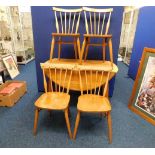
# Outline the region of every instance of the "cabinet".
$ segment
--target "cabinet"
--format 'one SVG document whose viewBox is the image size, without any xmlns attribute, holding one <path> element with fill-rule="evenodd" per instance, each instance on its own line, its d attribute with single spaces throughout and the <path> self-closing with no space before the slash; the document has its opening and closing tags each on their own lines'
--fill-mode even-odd
<svg viewBox="0 0 155 155">
<path fill-rule="evenodd" d="M 10 54 L 11 53 L 18 64 L 25 64 L 34 59 L 34 53 L 33 38 L 32 29 L 31 12 L 22 12 L 20 11 L 18 6 L 9 6 L 7 7 L 0 7 L 0 55 Z"/>
<path fill-rule="evenodd" d="M 17 59 L 17 63 L 20 64 L 25 64 L 29 62 L 34 59 L 34 50 L 33 41 L 32 28 L 31 13 L 29 12 L 20 12 L 19 8 L 16 6 L 11 6 L 10 8 L 9 6 L 10 12 L 10 21 L 11 19 L 14 41 L 15 48 Z"/>
</svg>

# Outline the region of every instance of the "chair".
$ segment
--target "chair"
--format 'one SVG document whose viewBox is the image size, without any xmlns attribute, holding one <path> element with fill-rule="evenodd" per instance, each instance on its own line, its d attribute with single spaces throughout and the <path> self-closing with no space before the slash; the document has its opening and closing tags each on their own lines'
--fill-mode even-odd
<svg viewBox="0 0 155 155">
<path fill-rule="evenodd" d="M 108 84 L 110 73 L 110 71 L 103 71 L 102 68 L 101 68 L 97 70 L 93 70 L 89 68 L 84 67 L 81 66 L 79 70 L 79 75 L 81 91 L 81 95 L 79 96 L 77 106 L 77 110 L 78 110 L 76 119 L 73 137 L 74 140 L 76 137 L 77 131 L 80 119 L 80 114 L 83 113 L 94 113 L 105 114 L 106 118 L 107 116 L 108 126 L 108 131 L 109 143 L 113 142 L 112 141 L 112 130 L 111 111 L 111 106 L 110 102 L 108 98 Z M 101 86 L 104 85 L 102 95 L 101 94 Z"/>
<path fill-rule="evenodd" d="M 56 33 L 52 33 L 52 42 L 51 46 L 50 59 L 54 58 L 53 57 L 53 53 L 55 44 L 58 44 L 58 58 L 60 61 L 61 53 L 61 45 L 64 44 L 73 44 L 74 46 L 75 56 L 76 60 L 80 54 L 80 34 L 78 32 L 79 25 L 80 21 L 80 17 L 82 9 L 83 8 L 75 9 L 65 9 L 54 7 L 53 6 L 54 15 L 55 13 L 56 31 L 57 31 Z M 73 41 L 68 41 L 66 42 L 61 39 L 64 37 L 68 37 L 73 39 Z M 56 38 L 58 38 L 57 42 L 56 39 Z"/>
<path fill-rule="evenodd" d="M 105 61 L 106 57 L 106 46 L 109 46 L 109 50 L 110 60 L 113 64 L 113 59 L 112 42 L 112 35 L 108 33 L 110 25 L 111 14 L 113 10 L 113 8 L 103 9 L 99 9 L 93 8 L 83 7 L 84 14 L 85 20 L 86 35 L 85 33 L 84 35 L 84 40 L 82 45 L 81 54 L 81 58 L 80 62 L 82 63 L 83 56 L 84 56 L 84 60 L 86 60 L 88 53 L 89 46 L 101 46 L 102 48 L 103 61 Z M 91 39 L 93 39 L 94 38 L 101 39 L 102 41 L 102 43 L 91 43 Z M 85 50 L 85 54 L 84 52 Z"/>
<path fill-rule="evenodd" d="M 68 119 L 69 105 L 70 97 L 69 92 L 70 82 L 71 80 L 73 67 L 71 66 L 64 66 L 66 67 L 59 65 L 54 65 L 52 64 L 48 69 L 42 68 L 43 69 L 43 73 L 44 85 L 45 93 L 44 93 L 39 97 L 35 103 L 36 110 L 35 108 L 34 128 L 33 131 L 34 135 L 36 135 L 38 119 L 39 115 L 39 111 L 44 109 L 50 111 L 54 110 L 57 111 L 64 111 L 66 123 L 70 139 L 71 137 L 72 139 L 72 134 L 71 132 L 69 118 Z M 51 92 L 48 92 L 47 81 L 47 76 L 49 81 L 51 85 Z M 61 75 L 66 75 L 64 76 Z M 52 83 L 53 82 L 55 83 Z"/>
</svg>

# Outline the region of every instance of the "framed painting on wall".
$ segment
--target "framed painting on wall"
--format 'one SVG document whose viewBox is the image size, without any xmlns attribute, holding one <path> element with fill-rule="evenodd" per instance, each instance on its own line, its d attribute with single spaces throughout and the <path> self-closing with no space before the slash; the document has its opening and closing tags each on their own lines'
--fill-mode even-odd
<svg viewBox="0 0 155 155">
<path fill-rule="evenodd" d="M 141 116 L 143 118 L 152 124 L 155 125 L 155 49 L 149 48 L 144 48 L 144 49 L 140 63 L 136 78 L 136 80 L 135 80 L 132 92 L 129 102 L 128 106 L 130 110 Z"/>
<path fill-rule="evenodd" d="M 9 55 L 9 56 L 3 58 L 4 65 L 5 65 L 7 70 L 9 74 L 12 79 L 16 77 L 19 73 L 19 71 L 15 62 L 12 56 L 13 55 Z"/>
</svg>

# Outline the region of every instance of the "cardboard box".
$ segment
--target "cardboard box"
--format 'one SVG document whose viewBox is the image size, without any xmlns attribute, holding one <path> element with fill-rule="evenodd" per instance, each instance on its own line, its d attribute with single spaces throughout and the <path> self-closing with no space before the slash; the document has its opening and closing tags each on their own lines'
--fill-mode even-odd
<svg viewBox="0 0 155 155">
<path fill-rule="evenodd" d="M 6 106 L 10 107 L 14 106 L 17 101 L 27 92 L 26 82 L 24 81 L 19 81 L 13 80 L 11 81 L 7 81 L 3 84 L 0 86 L 0 91 L 9 85 L 9 84 L 14 83 L 22 83 L 21 87 L 17 88 L 12 92 L 9 94 L 0 94 L 0 106 Z"/>
</svg>

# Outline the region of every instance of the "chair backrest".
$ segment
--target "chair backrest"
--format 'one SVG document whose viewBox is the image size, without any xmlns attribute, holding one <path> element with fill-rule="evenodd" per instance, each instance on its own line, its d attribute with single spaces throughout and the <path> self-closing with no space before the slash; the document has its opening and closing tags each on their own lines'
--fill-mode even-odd
<svg viewBox="0 0 155 155">
<path fill-rule="evenodd" d="M 83 7 L 84 14 L 85 18 L 85 25 L 87 34 L 94 34 L 103 35 L 103 34 L 107 35 L 108 33 L 108 32 L 110 25 L 111 14 L 113 10 L 113 8 L 102 9 L 98 9 L 94 8 Z"/>
<path fill-rule="evenodd" d="M 96 68 L 92 67 L 94 68 L 87 66 L 89 67 L 84 66 L 80 66 L 78 70 L 79 70 L 79 77 L 81 93 L 83 96 L 84 92 L 84 91 L 88 94 L 100 95 L 101 91 L 101 87 L 103 86 L 104 87 L 103 92 L 103 96 L 105 97 L 107 93 L 108 88 L 108 84 L 111 71 L 105 71 L 101 68 Z"/>
<path fill-rule="evenodd" d="M 72 72 L 74 67 L 73 65 L 66 65 L 68 66 L 52 64 L 49 66 L 41 69 L 43 69 L 43 76 L 44 86 L 45 92 L 48 92 L 48 86 L 50 86 L 51 90 L 51 92 L 60 92 L 69 93 L 70 84 L 72 76 Z M 47 79 L 48 77 L 48 81 L 50 85 L 47 86 Z"/>
<path fill-rule="evenodd" d="M 78 33 L 79 24 L 80 20 L 80 16 L 81 14 L 82 8 L 76 9 L 65 9 L 54 7 L 53 8 L 53 9 L 55 16 L 56 27 L 57 33 L 62 33 L 67 34 Z"/>
</svg>

